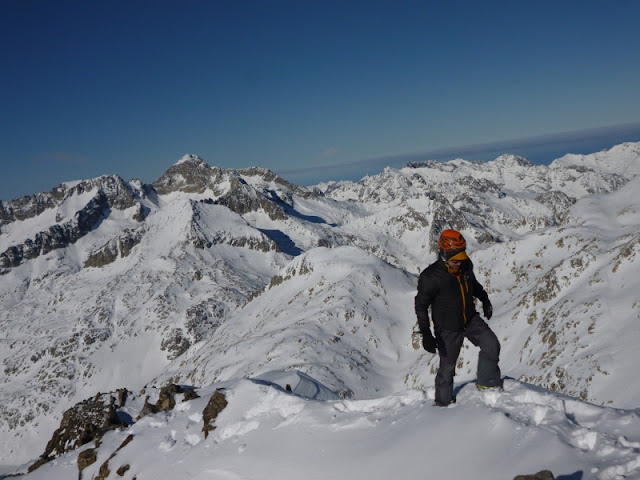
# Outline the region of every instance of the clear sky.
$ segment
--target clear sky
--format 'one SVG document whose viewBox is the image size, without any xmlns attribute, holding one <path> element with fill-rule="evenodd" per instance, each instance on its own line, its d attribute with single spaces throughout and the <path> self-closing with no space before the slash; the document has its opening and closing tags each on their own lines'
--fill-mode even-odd
<svg viewBox="0 0 640 480">
<path fill-rule="evenodd" d="M 186 153 L 199 154 L 208 164 L 228 168 L 264 166 L 297 184 L 311 184 L 326 180 L 355 179 L 379 172 L 385 165 L 400 166 L 406 160 L 456 158 L 491 160 L 501 153 L 523 154 L 539 164 L 566 153 L 588 153 L 624 141 L 640 141 L 640 0 L 528 0 L 508 1 L 326 0 L 136 1 L 0 0 L 0 200 L 52 189 L 59 182 L 113 174 L 150 183 Z"/>
</svg>

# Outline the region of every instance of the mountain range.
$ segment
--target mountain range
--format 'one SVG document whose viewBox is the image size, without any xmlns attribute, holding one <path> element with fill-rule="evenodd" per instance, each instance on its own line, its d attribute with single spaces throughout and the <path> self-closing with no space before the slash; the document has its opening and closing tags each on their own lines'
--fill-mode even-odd
<svg viewBox="0 0 640 480">
<path fill-rule="evenodd" d="M 402 391 L 430 392 L 438 358 L 415 347 L 413 301 L 419 272 L 437 258 L 437 238 L 445 227 L 463 232 L 477 277 L 490 295 L 495 312 L 490 324 L 502 343 L 501 369 L 508 378 L 597 405 L 623 409 L 637 409 L 640 387 L 633 379 L 638 359 L 640 207 L 640 143 L 626 143 L 591 155 L 567 155 L 545 166 L 508 154 L 489 162 L 450 161 L 414 163 L 354 182 L 331 182 L 309 187 L 294 185 L 263 168 L 231 170 L 210 166 L 196 155 L 186 155 L 150 185 L 114 175 L 64 183 L 47 192 L 0 203 L 0 452 L 0 465 L 22 466 L 39 458 L 66 411 L 86 398 L 124 388 L 133 393 L 173 384 L 197 389 L 224 382 L 264 378 L 271 371 L 294 377 L 292 390 L 318 401 L 360 402 L 392 397 Z M 465 344 L 458 366 L 457 383 L 474 379 L 477 348 Z"/>
</svg>

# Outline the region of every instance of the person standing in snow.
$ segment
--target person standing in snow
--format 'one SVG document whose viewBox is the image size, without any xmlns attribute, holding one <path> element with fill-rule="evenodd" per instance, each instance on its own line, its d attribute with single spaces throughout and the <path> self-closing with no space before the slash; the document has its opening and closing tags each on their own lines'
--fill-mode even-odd
<svg viewBox="0 0 640 480">
<path fill-rule="evenodd" d="M 466 242 L 461 233 L 450 229 L 442 232 L 438 242 L 440 251 L 438 259 L 420 273 L 415 304 L 415 310 L 422 339 L 423 348 L 427 351 L 435 354 L 437 348 L 440 361 L 435 381 L 435 405 L 446 406 L 455 401 L 453 394 L 453 380 L 456 365 L 463 341 L 465 337 L 480 349 L 477 372 L 477 388 L 502 388 L 502 380 L 498 364 L 499 360 L 500 346 L 499 340 L 475 309 L 474 298 L 482 302 L 484 316 L 488 321 L 492 315 L 492 307 L 487 293 L 474 276 L 472 263 L 466 253 Z M 431 331 L 429 317 L 429 307 L 434 328 L 435 338 Z"/>
</svg>

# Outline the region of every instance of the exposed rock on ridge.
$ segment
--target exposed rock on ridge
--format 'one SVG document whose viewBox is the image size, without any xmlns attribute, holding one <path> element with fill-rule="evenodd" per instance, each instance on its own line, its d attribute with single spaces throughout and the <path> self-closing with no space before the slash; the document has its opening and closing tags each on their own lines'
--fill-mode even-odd
<svg viewBox="0 0 640 480">
<path fill-rule="evenodd" d="M 216 196 L 220 195 L 223 191 L 220 187 L 219 183 L 225 177 L 230 174 L 223 169 L 216 167 L 211 167 L 199 157 L 196 155 L 187 155 L 178 162 L 172 166 L 158 179 L 152 184 L 157 193 L 161 195 L 179 191 L 186 193 L 192 193 L 203 194 L 208 188 Z"/>
<path fill-rule="evenodd" d="M 96 251 L 92 252 L 84 263 L 84 267 L 102 267 L 115 261 L 118 257 L 122 258 L 128 256 L 132 248 L 139 243 L 144 233 L 143 229 L 134 231 L 127 230 L 116 238 L 111 240 Z"/>
<path fill-rule="evenodd" d="M 6 223 L 35 217 L 49 208 L 54 208 L 73 196 L 97 190 L 92 199 L 69 220 L 63 223 L 57 223 L 36 234 L 33 239 L 29 238 L 21 244 L 10 246 L 0 256 L 0 274 L 7 273 L 8 269 L 20 265 L 26 260 L 32 259 L 56 249 L 64 248 L 76 242 L 96 227 L 109 213 L 109 209 L 125 210 L 136 205 L 138 209 L 133 218 L 138 221 L 143 221 L 147 213 L 145 208 L 136 198 L 131 188 L 119 177 L 115 176 L 103 176 L 93 180 L 81 182 L 70 188 L 63 184 L 57 187 L 48 194 L 38 194 L 32 197 L 24 197 L 2 205 L 1 218 Z M 58 214 L 56 220 L 61 221 Z"/>
<path fill-rule="evenodd" d="M 117 410 L 124 406 L 128 393 L 126 388 L 113 393 L 98 394 L 94 397 L 81 402 L 65 412 L 59 427 L 54 433 L 40 459 L 28 469 L 30 473 L 42 465 L 67 452 L 73 450 L 94 440 L 100 439 L 107 431 L 126 427 L 126 425 L 118 416 Z"/>
</svg>

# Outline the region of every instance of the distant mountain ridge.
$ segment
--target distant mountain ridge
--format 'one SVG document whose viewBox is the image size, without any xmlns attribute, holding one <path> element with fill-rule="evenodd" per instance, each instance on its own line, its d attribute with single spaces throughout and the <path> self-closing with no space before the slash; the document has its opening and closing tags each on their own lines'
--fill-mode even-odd
<svg viewBox="0 0 640 480">
<path fill-rule="evenodd" d="M 354 182 L 333 182 L 312 187 L 295 186 L 264 168 L 229 170 L 210 166 L 196 155 L 186 155 L 150 185 L 113 176 L 62 184 L 49 192 L 0 203 L 0 358 L 4 375 L 0 379 L 0 450 L 6 458 L 28 459 L 40 454 L 64 409 L 99 392 L 176 381 L 196 385 L 293 368 L 313 377 L 344 398 L 370 398 L 402 388 L 431 385 L 437 359 L 410 347 L 416 275 L 435 258 L 437 236 L 446 227 L 464 232 L 479 278 L 489 290 L 496 312 L 493 322 L 503 343 L 503 370 L 509 375 L 595 402 L 629 406 L 636 391 L 620 390 L 621 380 L 638 359 L 632 334 L 623 338 L 615 354 L 616 337 L 637 323 L 637 305 L 626 292 L 637 291 L 639 190 L 640 144 L 630 143 L 588 156 L 566 156 L 549 166 L 534 165 L 520 157 L 505 155 L 485 164 L 460 160 L 411 164 Z M 473 377 L 475 350 L 464 350 L 458 375 Z M 624 366 L 613 368 L 612 357 Z"/>
<path fill-rule="evenodd" d="M 578 168 L 587 168 L 594 169 L 610 173 L 616 173 L 624 175 L 628 178 L 640 174 L 640 168 L 637 163 L 637 158 L 640 153 L 640 143 L 635 143 L 627 142 L 593 154 L 585 155 L 568 154 L 560 158 L 553 161 L 550 166 L 552 168 L 562 168 L 574 166 Z"/>
</svg>

